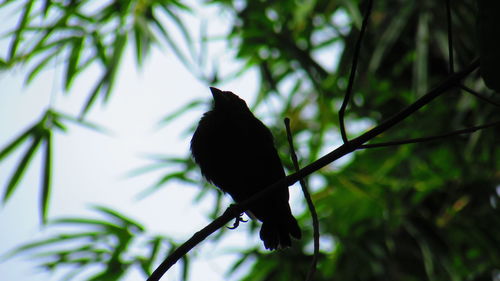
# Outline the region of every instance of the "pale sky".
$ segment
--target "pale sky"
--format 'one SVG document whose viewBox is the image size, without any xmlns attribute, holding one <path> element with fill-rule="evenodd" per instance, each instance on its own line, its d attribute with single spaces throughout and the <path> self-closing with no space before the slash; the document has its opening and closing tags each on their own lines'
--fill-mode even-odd
<svg viewBox="0 0 500 281">
<path fill-rule="evenodd" d="M 53 181 L 49 218 L 56 218 L 64 216 L 85 216 L 91 218 L 101 218 L 88 207 L 92 204 L 99 204 L 113 208 L 143 223 L 152 234 L 167 234 L 181 243 L 208 223 L 205 214 L 210 212 L 214 205 L 214 198 L 208 197 L 196 205 L 193 201 L 198 189 L 173 183 L 141 201 L 136 200 L 137 194 L 157 181 L 165 170 L 127 179 L 125 173 L 149 163 L 142 155 L 156 153 L 182 156 L 187 155 L 190 136 L 181 137 L 190 124 L 198 120 L 208 107 L 211 96 L 208 87 L 194 78 L 166 47 L 161 51 L 155 49 L 141 70 L 137 70 L 132 45 L 129 43 L 126 55 L 120 69 L 115 89 L 108 105 L 97 103 L 86 118 L 104 126 L 114 132 L 113 136 L 108 136 L 74 125 L 69 126 L 69 133 L 55 133 Z M 101 71 L 98 67 L 91 68 L 79 77 L 68 95 L 63 96 L 60 88 L 62 67 L 53 68 L 44 72 L 29 86 L 22 85 L 28 68 L 17 67 L 11 71 L 3 72 L 0 77 L 1 92 L 0 99 L 0 147 L 3 147 L 29 125 L 37 121 L 48 105 L 51 93 L 55 91 L 56 96 L 53 106 L 57 110 L 74 115 L 78 114 L 82 105 Z M 40 232 L 38 199 L 40 188 L 41 157 L 37 155 L 16 191 L 7 204 L 0 209 L 0 255 L 18 245 L 46 236 L 50 231 Z M 240 228 L 216 243 L 211 243 L 209 239 L 195 250 L 197 262 L 191 265 L 190 280 L 225 280 L 224 275 L 235 256 L 229 252 L 251 243 L 259 243 L 258 237 L 248 237 L 243 223 Z M 34 281 L 57 280 L 58 275 L 52 275 L 35 268 L 36 263 L 24 256 L 11 259 L 0 264 L 0 280 Z M 207 99 L 207 108 L 191 112 L 167 127 L 157 130 L 157 123 L 161 118 L 194 98 Z M 219 87 L 235 91 L 244 99 L 251 101 L 257 89 L 255 72 L 250 71 L 246 76 Z M 202 15 L 207 19 L 210 34 L 222 35 L 226 32 L 232 18 L 213 9 L 203 9 Z M 0 188 L 2 193 L 9 178 L 26 147 L 0 163 Z M 228 60 L 232 55 L 220 45 L 212 50 L 212 58 L 228 68 L 236 63 Z M 180 271 L 175 267 L 161 280 L 180 280 Z M 195 29 L 200 25 L 199 17 L 187 18 L 187 25 Z M 4 21 L 0 26 L 2 32 L 12 26 L 12 16 L 9 20 Z M 2 41 L 0 47 L 3 57 L 8 49 L 6 42 Z M 127 280 L 136 280 L 140 275 L 134 271 Z M 226 197 L 226 205 L 231 202 Z"/>
</svg>

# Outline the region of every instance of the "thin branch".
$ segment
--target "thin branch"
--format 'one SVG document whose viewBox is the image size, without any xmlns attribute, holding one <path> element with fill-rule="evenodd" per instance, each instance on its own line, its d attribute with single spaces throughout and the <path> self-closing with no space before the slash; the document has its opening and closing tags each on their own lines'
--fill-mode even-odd
<svg viewBox="0 0 500 281">
<path fill-rule="evenodd" d="M 373 4 L 373 0 L 368 0 L 368 4 L 365 12 L 362 24 L 358 38 L 355 46 L 349 79 L 346 91 L 341 107 L 339 111 L 339 116 L 340 130 L 342 138 L 344 144 L 348 142 L 348 140 L 344 122 L 345 111 L 351 97 L 352 93 L 352 89 L 354 82 L 361 45 L 362 39 L 366 30 L 368 24 L 368 20 L 370 16 Z"/>
<path fill-rule="evenodd" d="M 362 144 L 370 140 L 394 126 L 451 88 L 473 71 L 479 67 L 479 59 L 474 59 L 471 63 L 462 70 L 450 76 L 429 92 L 413 103 L 392 117 L 365 133 L 342 145 L 295 173 L 288 176 L 265 188 L 261 191 L 250 198 L 238 204 L 233 204 L 221 215 L 201 230 L 197 232 L 187 241 L 178 248 L 164 260 L 147 280 L 150 281 L 157 281 L 163 276 L 166 271 L 195 246 L 201 242 L 217 230 L 225 225 L 245 211 L 253 204 L 268 194 L 285 185 L 289 186 L 301 179 L 315 172 L 347 154 L 348 154 L 359 148 Z"/>
<path fill-rule="evenodd" d="M 454 73 L 454 64 L 453 45 L 453 39 L 452 24 L 452 20 L 451 7 L 450 0 L 446 0 L 447 23 L 448 47 L 449 65 L 449 69 L 450 73 Z"/>
<path fill-rule="evenodd" d="M 495 122 L 489 123 L 483 125 L 470 127 L 468 128 L 457 130 L 443 134 L 434 136 L 417 138 L 403 140 L 380 143 L 361 145 L 358 149 L 378 148 L 383 147 L 394 146 L 406 144 L 417 143 L 432 141 L 444 138 L 451 137 L 463 134 L 467 134 L 475 132 L 479 130 L 500 125 L 500 120 Z"/>
<path fill-rule="evenodd" d="M 475 96 L 480 99 L 496 106 L 499 106 L 500 108 L 500 103 L 494 101 L 478 93 L 472 89 L 462 84 L 460 84 L 459 87 L 466 91 L 466 92 Z"/>
<path fill-rule="evenodd" d="M 313 258 L 309 270 L 307 274 L 306 281 L 312 281 L 316 270 L 317 262 L 319 255 L 319 236 L 320 238 L 319 229 L 319 222 L 316 210 L 311 198 L 309 190 L 304 178 L 300 178 L 300 184 L 310 212 L 311 214 L 313 226 L 313 243 L 314 247 Z M 293 140 L 291 131 L 290 126 L 290 118 L 285 118 L 284 122 L 286 127 L 287 137 L 290 148 L 291 158 L 296 172 L 298 172 L 300 169 L 297 156 L 295 152 Z"/>
</svg>

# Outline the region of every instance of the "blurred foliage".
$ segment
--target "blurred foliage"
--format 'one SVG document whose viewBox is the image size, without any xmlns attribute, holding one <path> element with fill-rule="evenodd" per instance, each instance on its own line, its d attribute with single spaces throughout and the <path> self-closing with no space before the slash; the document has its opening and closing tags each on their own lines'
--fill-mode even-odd
<svg viewBox="0 0 500 281">
<path fill-rule="evenodd" d="M 312 195 L 319 216 L 322 241 L 332 241 L 322 248 L 315 280 L 498 280 L 500 273 L 500 157 L 498 128 L 490 128 L 473 133 L 431 142 L 355 151 L 342 165 L 336 163 L 320 170 L 308 179 L 315 191 Z M 346 88 L 353 55 L 353 48 L 358 36 L 366 1 L 337 0 L 289 1 L 247 1 L 211 0 L 204 5 L 215 5 L 234 16 L 227 42 L 236 52 L 236 58 L 244 62 L 240 72 L 253 68 L 258 70 L 260 87 L 254 110 L 272 98 L 277 105 L 263 115 L 274 133 L 277 147 L 288 170 L 293 171 L 282 122 L 284 116 L 290 117 L 302 167 L 332 149 L 338 138 L 338 111 Z M 449 43 L 446 1 L 379 0 L 375 2 L 359 57 L 358 71 L 346 117 L 348 136 L 353 137 L 361 130 L 352 127 L 364 127 L 379 123 L 414 101 L 452 72 L 449 58 L 453 57 L 454 69 L 458 70 L 480 54 L 477 36 L 491 40 L 499 39 L 477 25 L 478 11 L 475 0 L 450 0 L 453 56 L 449 55 Z M 177 15 L 189 10 L 177 1 L 113 1 L 90 17 L 78 8 L 88 1 L 41 1 L 54 10 L 63 10 L 61 17 L 47 25 L 33 26 L 29 16 L 46 17 L 48 7 L 35 14 L 32 9 L 33 1 L 24 1 L 20 23 L 11 35 L 12 43 L 8 57 L 2 60 L 2 67 L 9 67 L 66 47 L 66 88 L 78 76 L 86 61 L 99 60 L 106 70 L 84 107 L 85 112 L 100 91 L 108 97 L 119 62 L 129 34 L 135 34 L 136 57 L 140 64 L 154 41 L 146 30 L 153 27 L 158 30 L 175 55 L 189 67 L 185 51 L 174 42 L 153 15 L 167 8 L 188 44 L 192 37 Z M 436 135 L 500 119 L 499 108 L 487 100 L 498 101 L 498 95 L 486 86 L 478 73 L 473 73 L 462 83 L 484 98 L 479 99 L 458 87 L 452 89 L 394 128 L 376 138 L 376 142 Z M 241 257 L 232 267 L 228 266 L 228 275 L 247 263 L 251 267 L 244 280 L 304 280 L 311 258 L 312 230 L 309 213 L 297 214 L 304 232 L 302 240 L 296 241 L 291 249 L 269 253 L 258 247 L 240 253 Z M 168 167 L 169 171 L 149 191 L 154 191 L 174 180 L 202 186 L 198 170 L 190 158 L 157 156 L 151 165 L 135 172 Z M 49 143 L 50 138 L 30 129 L 0 153 L 3 158 L 20 143 L 31 138 L 33 142 L 7 189 L 4 201 L 13 190 L 41 140 Z M 42 35 L 34 49 L 19 51 L 24 35 L 32 31 Z M 199 105 L 201 101 L 194 101 L 177 112 L 169 113 L 162 123 L 167 124 L 183 113 Z M 81 33 L 68 32 L 69 38 L 61 35 L 49 42 L 50 33 L 60 28 L 76 29 Z M 119 243 L 108 249 L 110 257 L 127 250 L 126 242 Z M 112 271 L 116 260 L 93 259 L 92 263 L 110 265 L 102 274 Z M 118 263 L 121 269 L 146 258 L 130 255 L 129 260 Z M 103 235 L 119 235 L 107 227 L 107 220 L 97 224 Z M 193 75 L 206 81 L 218 82 L 217 75 L 205 76 L 194 70 Z M 115 22 L 115 32 L 99 33 L 107 22 Z M 88 58 L 80 58 L 79 48 L 94 50 Z M 221 194 L 217 192 L 219 200 L 212 217 L 222 212 Z M 204 184 L 199 197 L 216 190 Z M 152 252 L 157 245 L 152 242 L 143 246 Z M 73 262 L 64 260 L 53 265 L 57 267 Z M 86 253 L 99 252 L 97 248 L 85 248 Z M 124 222 L 115 227 L 126 229 L 130 226 Z M 37 244 L 29 244 L 20 250 L 35 248 Z M 36 73 L 35 69 L 27 75 L 29 81 Z M 217 238 L 223 238 L 225 231 L 220 230 Z M 338 58 L 334 50 L 341 50 Z"/>
<path fill-rule="evenodd" d="M 170 250 L 175 249 L 176 245 L 168 238 L 161 236 L 150 236 L 145 233 L 145 229 L 142 225 L 130 218 L 125 216 L 114 210 L 99 205 L 93 208 L 106 218 L 105 220 L 81 218 L 63 218 L 51 221 L 50 225 L 55 228 L 65 229 L 64 233 L 56 234 L 49 238 L 29 243 L 18 247 L 6 254 L 3 259 L 24 253 L 36 252 L 31 257 L 41 260 L 40 267 L 50 270 L 64 268 L 68 270 L 61 280 L 71 280 L 85 276 L 86 280 L 105 280 L 109 281 L 118 280 L 125 276 L 132 266 L 137 266 L 145 276 L 149 276 L 154 269 L 154 265 Z M 182 262 L 183 272 L 183 281 L 187 278 L 188 259 L 184 258 Z M 74 225 L 81 231 L 71 232 L 66 231 Z M 147 249 L 142 253 L 133 252 L 137 248 Z M 92 275 L 89 275 L 88 269 L 91 269 Z"/>
</svg>

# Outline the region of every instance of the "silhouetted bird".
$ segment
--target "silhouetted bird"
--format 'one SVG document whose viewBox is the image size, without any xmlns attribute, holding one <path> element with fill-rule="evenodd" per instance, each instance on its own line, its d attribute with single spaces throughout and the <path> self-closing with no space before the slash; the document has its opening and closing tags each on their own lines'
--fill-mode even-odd
<svg viewBox="0 0 500 281">
<path fill-rule="evenodd" d="M 245 102 L 232 92 L 224 91 L 211 87 L 214 103 L 213 109 L 205 113 L 201 119 L 191 141 L 191 151 L 194 159 L 198 164 L 204 177 L 225 192 L 229 193 L 236 202 L 241 202 L 286 176 L 280 159 L 273 143 L 273 138 L 269 129 L 251 113 Z M 271 250 L 291 246 L 290 236 L 298 239 L 302 236 L 300 229 L 290 210 L 288 186 L 284 186 L 267 195 L 251 206 L 247 213 L 251 217 L 259 219 L 263 223 L 260 232 L 260 237 L 266 248 Z"/>
</svg>

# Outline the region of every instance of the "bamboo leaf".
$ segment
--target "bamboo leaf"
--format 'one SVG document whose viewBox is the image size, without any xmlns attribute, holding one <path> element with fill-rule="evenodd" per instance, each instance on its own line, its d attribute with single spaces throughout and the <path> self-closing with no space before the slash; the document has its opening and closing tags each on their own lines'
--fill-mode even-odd
<svg viewBox="0 0 500 281">
<path fill-rule="evenodd" d="M 162 6 L 162 7 L 166 14 L 170 15 L 169 16 L 173 21 L 181 33 L 182 36 L 185 41 L 192 58 L 196 58 L 196 53 L 194 49 L 194 44 L 191 38 L 190 33 L 182 21 L 175 12 L 173 12 L 165 6 Z"/>
<path fill-rule="evenodd" d="M 47 223 L 47 219 L 49 203 L 51 185 L 52 165 L 52 132 L 49 130 L 47 130 L 44 143 L 44 150 L 43 173 L 43 177 L 41 197 L 40 204 L 41 209 L 40 211 L 42 225 Z"/>
<path fill-rule="evenodd" d="M 49 62 L 59 53 L 62 48 L 62 46 L 61 46 L 49 54 L 44 58 L 30 71 L 28 75 L 25 83 L 27 84 L 31 83 L 31 82 L 38 74 L 47 64 Z"/>
<path fill-rule="evenodd" d="M 30 0 L 25 5 L 17 28 L 9 50 L 9 60 L 12 60 L 16 55 L 17 50 L 20 42 L 22 39 L 22 34 L 26 25 L 28 24 L 29 18 L 34 1 Z"/>
<path fill-rule="evenodd" d="M 53 113 L 56 117 L 53 121 L 54 123 L 57 127 L 62 126 L 65 128 L 61 122 L 59 126 L 57 122 L 59 118 L 73 123 L 88 129 L 92 130 L 108 135 L 112 135 L 112 132 L 108 129 L 95 123 L 79 119 L 70 115 L 60 112 L 53 111 Z"/>
<path fill-rule="evenodd" d="M 33 134 L 37 125 L 34 125 L 26 130 L 13 141 L 0 151 L 0 161 L 1 161 L 7 156 L 16 148 L 22 143 L 31 135 Z"/>
<path fill-rule="evenodd" d="M 24 252 L 28 251 L 47 246 L 51 246 L 69 241 L 72 241 L 80 239 L 92 239 L 101 234 L 98 232 L 82 232 L 84 233 L 69 234 L 57 235 L 51 238 L 45 239 L 38 241 L 33 242 L 22 245 L 8 252 L 0 257 L 0 261 L 4 261 L 15 256 L 23 253 Z"/>
<path fill-rule="evenodd" d="M 190 265 L 190 261 L 187 255 L 184 255 L 182 258 L 182 280 L 184 281 L 188 280 L 188 276 Z"/>
<path fill-rule="evenodd" d="M 41 141 L 42 137 L 41 135 L 37 135 L 33 137 L 31 144 L 29 148 L 19 163 L 14 173 L 9 181 L 3 197 L 3 203 L 5 204 L 13 193 L 18 184 L 25 172 Z"/>
<path fill-rule="evenodd" d="M 84 117 L 88 112 L 94 103 L 97 97 L 104 85 L 106 81 L 106 74 L 104 74 L 101 78 L 100 80 L 95 86 L 93 90 L 89 96 L 80 114 L 79 119 L 83 119 Z"/>
<path fill-rule="evenodd" d="M 96 32 L 98 31 L 94 31 L 92 34 L 92 40 L 93 38 L 95 49 L 96 47 L 97 54 L 99 58 L 104 65 L 107 65 L 108 63 L 108 58 L 106 54 L 105 48 L 102 42 L 102 40 L 99 33 Z"/>
<path fill-rule="evenodd" d="M 151 20 L 153 21 L 154 25 L 159 31 L 176 56 L 187 68 L 191 70 L 192 68 L 191 64 L 184 54 L 182 52 L 175 42 L 170 36 L 163 26 L 156 18 L 152 18 Z"/>
<path fill-rule="evenodd" d="M 81 55 L 82 49 L 84 45 L 84 38 L 82 37 L 76 37 L 73 41 L 71 52 L 70 52 L 67 65 L 65 81 L 65 89 L 67 92 L 70 88 L 76 74 L 79 62 Z"/>
<path fill-rule="evenodd" d="M 144 226 L 143 226 L 136 221 L 130 218 L 129 218 L 115 210 L 113 210 L 107 207 L 95 205 L 93 208 L 101 212 L 106 214 L 111 217 L 118 220 L 118 222 L 122 225 L 132 225 L 134 226 L 141 231 L 145 230 Z"/>
<path fill-rule="evenodd" d="M 106 85 L 106 90 L 104 98 L 105 103 L 109 98 L 111 92 L 115 82 L 116 75 L 118 71 L 121 60 L 127 40 L 127 36 L 126 33 L 119 33 L 115 39 L 113 50 L 113 55 L 110 62 L 107 66 L 107 77 L 105 87 Z"/>
<path fill-rule="evenodd" d="M 164 117 L 159 121 L 158 126 L 163 126 L 187 112 L 191 109 L 195 108 L 203 104 L 204 104 L 204 100 L 200 99 L 199 99 L 192 101 L 181 107 L 172 113 Z"/>
</svg>

